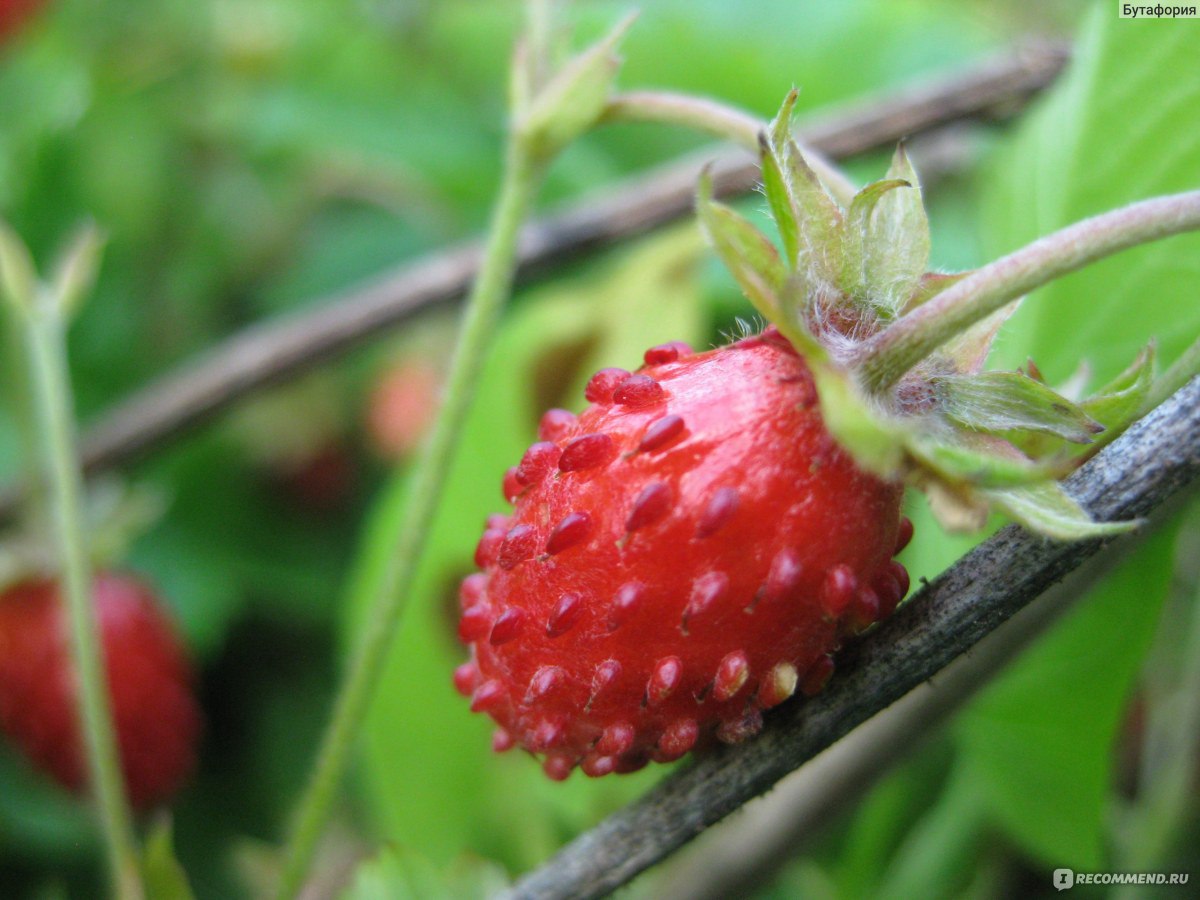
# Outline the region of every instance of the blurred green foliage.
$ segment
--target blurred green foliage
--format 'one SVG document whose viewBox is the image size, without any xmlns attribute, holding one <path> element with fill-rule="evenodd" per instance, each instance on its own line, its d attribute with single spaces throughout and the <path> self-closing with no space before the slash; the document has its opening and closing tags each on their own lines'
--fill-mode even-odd
<svg viewBox="0 0 1200 900">
<path fill-rule="evenodd" d="M 86 422 L 131 391 L 245 326 L 309 306 L 358 280 L 484 228 L 501 160 L 506 62 L 521 18 L 518 3 L 475 0 L 115 0 L 101 4 L 59 0 L 0 48 L 0 212 L 45 260 L 80 218 L 94 218 L 111 236 L 98 288 L 71 333 L 79 416 Z M 200 772 L 174 811 L 174 846 L 199 897 L 242 896 L 252 848 L 278 840 L 312 755 L 352 626 L 390 548 L 380 538 L 404 512 L 405 466 L 373 454 L 362 425 L 371 385 L 395 358 L 444 358 L 453 322 L 436 314 L 298 382 L 266 393 L 128 470 L 167 499 L 167 513 L 134 545 L 127 563 L 158 582 L 197 657 L 208 724 Z M 599 365 L 632 365 L 645 347 L 669 338 L 711 344 L 751 310 L 687 224 L 597 259 L 573 263 L 519 294 L 498 338 L 364 742 L 328 866 L 395 844 L 360 872 L 352 896 L 466 895 L 530 866 L 662 775 L 663 767 L 632 778 L 550 784 L 528 758 L 489 752 L 486 726 L 451 689 L 455 579 L 467 570 L 484 515 L 498 508 L 500 476 L 530 440 L 542 408 L 580 405 L 582 380 Z M 1170 581 L 1173 546 L 1164 536 L 1064 623 L 943 735 L 832 826 L 766 896 L 823 896 L 1001 894 L 1023 878 L 1044 893 L 1055 865 L 1104 867 L 1122 718 Z M 1098 3 L 1071 76 L 994 155 L 995 129 L 965 138 L 984 165 L 930 185 L 934 263 L 964 269 L 1078 217 L 1147 195 L 1196 186 L 1200 80 L 1193 71 L 1194 23 L 1125 23 Z M 705 92 L 768 116 L 790 84 L 800 85 L 802 113 L 975 59 L 1019 36 L 1074 27 L 1076 4 L 860 0 L 821 4 L 661 0 L 647 5 L 625 42 L 621 85 Z M 1131 252 L 1048 288 L 1015 319 L 999 353 L 1012 366 L 1033 351 L 1046 373 L 1061 380 L 1086 356 L 1103 381 L 1154 334 L 1169 360 L 1197 330 L 1197 238 Z M 92 894 L 99 859 L 87 814 L 0 745 L 0 895 Z M 704 142 L 669 128 L 625 125 L 605 128 L 569 150 L 551 171 L 544 203 L 563 202 Z M 918 537 L 908 560 L 916 574 L 936 574 L 971 542 L 941 537 L 918 510 Z M 628 6 L 609 1 L 572 4 L 580 41 L 600 35 Z M 0 475 L 19 471 L 15 397 L 0 408 Z M 879 177 L 885 155 L 855 163 L 855 175 Z"/>
</svg>

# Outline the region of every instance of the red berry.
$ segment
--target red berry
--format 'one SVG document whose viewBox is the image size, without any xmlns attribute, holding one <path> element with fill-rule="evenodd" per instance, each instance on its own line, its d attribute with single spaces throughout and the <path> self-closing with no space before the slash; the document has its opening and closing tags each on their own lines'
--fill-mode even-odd
<svg viewBox="0 0 1200 900">
<path fill-rule="evenodd" d="M 366 421 L 368 434 L 374 447 L 383 459 L 393 460 L 406 458 L 417 449 L 435 419 L 442 376 L 429 363 L 408 359 L 397 364 L 383 375 L 376 384 L 369 398 Z"/>
<path fill-rule="evenodd" d="M 146 809 L 170 799 L 193 768 L 202 719 L 191 687 L 191 672 L 180 643 L 151 590 L 128 575 L 98 574 L 94 581 L 94 595 L 119 750 L 129 798 L 135 809 Z M 56 581 L 31 579 L 11 586 L 0 595 L 0 725 L 33 761 L 71 791 L 81 791 L 88 776 L 78 725 L 66 616 Z"/>
<path fill-rule="evenodd" d="M 514 498 L 516 508 L 497 554 L 486 554 L 468 592 L 474 597 L 460 631 L 473 653 L 454 678 L 461 691 L 472 690 L 472 709 L 489 713 L 500 726 L 498 748 L 516 745 L 545 756 L 546 773 L 559 780 L 578 764 L 590 776 L 637 770 L 651 760 L 668 761 L 715 740 L 741 742 L 761 729 L 762 712 L 799 691 L 818 691 L 833 671 L 831 655 L 842 640 L 886 614 L 907 588 L 907 576 L 891 556 L 907 536 L 900 517 L 901 487 L 864 472 L 838 447 L 823 425 L 808 367 L 775 332 L 699 355 L 678 344 L 652 348 L 637 374 L 605 369 L 588 384 L 592 405 L 576 418 L 557 412 L 542 421 L 539 439 L 524 459 L 539 471 L 557 454 L 557 471 L 534 478 Z"/>
<path fill-rule="evenodd" d="M 0 0 L 0 42 L 4 41 L 16 33 L 37 11 L 44 4 L 46 0 Z"/>
</svg>

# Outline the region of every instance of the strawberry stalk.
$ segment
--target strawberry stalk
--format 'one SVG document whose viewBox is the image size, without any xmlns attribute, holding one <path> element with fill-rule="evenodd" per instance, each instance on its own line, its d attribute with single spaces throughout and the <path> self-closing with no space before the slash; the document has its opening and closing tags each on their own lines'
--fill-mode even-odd
<svg viewBox="0 0 1200 900">
<path fill-rule="evenodd" d="M 122 898 L 141 898 L 144 894 L 140 878 L 137 845 L 120 765 L 92 591 L 92 582 L 82 508 L 82 474 L 78 461 L 73 403 L 65 341 L 66 327 L 73 309 L 92 281 L 100 242 L 95 231 L 87 228 L 66 255 L 50 284 L 38 284 L 25 249 L 7 228 L 0 231 L 0 268 L 12 318 L 21 332 L 37 428 L 37 450 L 43 466 L 43 483 L 49 494 L 49 510 L 58 552 L 68 617 L 72 663 L 77 676 L 78 704 L 90 781 L 104 832 L 114 894 Z"/>
<path fill-rule="evenodd" d="M 295 897 L 310 869 L 316 847 L 353 751 L 354 745 L 406 606 L 453 454 L 502 310 L 512 289 L 521 227 L 530 209 L 547 166 L 575 137 L 592 126 L 603 109 L 617 64 L 612 50 L 630 21 L 622 22 L 610 35 L 551 73 L 547 45 L 551 39 L 547 9 L 544 3 L 531 3 L 527 43 L 518 47 L 510 88 L 513 110 L 504 174 L 479 273 L 468 298 L 437 421 L 413 471 L 410 502 L 379 592 L 374 598 L 339 693 L 310 780 L 298 804 L 278 893 L 281 898 Z"/>
<path fill-rule="evenodd" d="M 637 91 L 618 94 L 610 98 L 599 123 L 626 122 L 640 122 L 672 125 L 687 128 L 729 140 L 757 155 L 760 149 L 760 137 L 770 124 L 751 113 L 711 99 L 670 92 L 650 91 Z M 848 206 L 857 190 L 843 172 L 811 148 L 803 147 L 804 156 L 825 186 L 839 202 Z"/>
<path fill-rule="evenodd" d="M 517 141 L 511 147 L 480 273 L 469 298 L 449 374 L 443 403 L 430 437 L 417 460 L 412 477 L 412 495 L 380 593 L 374 599 L 337 698 L 312 775 L 298 805 L 278 894 L 282 898 L 296 896 L 310 868 L 315 848 L 327 820 L 333 800 L 353 752 L 355 740 L 374 693 L 409 596 L 447 473 L 499 316 L 512 285 L 519 231 L 540 181 L 541 166 L 532 162 Z"/>
<path fill-rule="evenodd" d="M 1146 200 L 1084 220 L 1046 236 L 975 271 L 862 344 L 851 361 L 858 368 L 864 387 L 879 393 L 897 382 L 907 371 L 948 340 L 1032 290 L 1098 260 L 1134 246 L 1200 228 L 1200 190 Z"/>
</svg>

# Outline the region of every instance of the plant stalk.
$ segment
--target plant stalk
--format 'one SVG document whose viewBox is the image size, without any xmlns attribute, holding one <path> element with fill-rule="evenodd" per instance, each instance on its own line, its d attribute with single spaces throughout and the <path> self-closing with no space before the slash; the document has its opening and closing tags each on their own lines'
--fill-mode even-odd
<svg viewBox="0 0 1200 900">
<path fill-rule="evenodd" d="M 1143 243 L 1200 228 L 1200 190 L 1146 200 L 1084 220 L 1046 236 L 979 269 L 896 322 L 860 346 L 849 362 L 858 367 L 865 387 L 872 392 L 883 392 L 946 340 L 1032 290 L 1102 258 Z"/>
<path fill-rule="evenodd" d="M 540 183 L 542 167 L 531 160 L 518 140 L 510 140 L 502 184 L 478 277 L 468 299 L 438 420 L 413 472 L 412 490 L 405 524 L 384 579 L 384 587 L 368 611 L 365 626 L 336 699 L 332 718 L 325 734 L 312 776 L 298 805 L 278 897 L 295 898 L 310 869 L 317 842 L 329 816 L 332 802 L 352 755 L 354 745 L 411 591 L 417 568 L 482 365 L 515 275 L 519 232 Z"/>
<path fill-rule="evenodd" d="M 600 123 L 625 122 L 639 122 L 674 125 L 706 133 L 734 142 L 758 157 L 760 151 L 759 136 L 769 125 L 747 111 L 707 98 L 662 91 L 634 91 L 612 96 L 607 105 Z M 848 207 L 857 190 L 844 173 L 821 154 L 809 147 L 801 146 L 801 152 L 815 173 L 840 204 Z"/>
<path fill-rule="evenodd" d="M 51 520 L 60 556 L 62 591 L 65 595 L 70 631 L 70 644 L 78 691 L 80 725 L 83 732 L 91 787 L 101 819 L 115 895 L 122 898 L 142 898 L 137 846 L 120 766 L 94 604 L 82 512 L 82 476 L 78 463 L 72 394 L 70 388 L 62 312 L 51 298 L 44 296 L 20 313 L 30 374 L 45 481 L 49 493 Z"/>
</svg>

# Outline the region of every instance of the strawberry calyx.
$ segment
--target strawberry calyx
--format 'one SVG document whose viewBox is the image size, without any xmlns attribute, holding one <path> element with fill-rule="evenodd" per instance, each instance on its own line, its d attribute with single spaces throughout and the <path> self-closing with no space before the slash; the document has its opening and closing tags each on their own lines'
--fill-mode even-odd
<svg viewBox="0 0 1200 900">
<path fill-rule="evenodd" d="M 900 144 L 884 178 L 865 186 L 843 207 L 825 187 L 790 136 L 789 124 L 797 93 L 793 90 L 759 140 L 764 195 L 778 234 L 778 245 L 734 210 L 713 200 L 711 178 L 704 172 L 697 188 L 697 212 L 708 238 L 750 301 L 803 355 L 812 371 L 827 429 L 862 467 L 887 480 L 903 480 L 926 492 L 939 522 L 955 531 L 981 528 L 990 509 L 997 508 L 1032 530 L 1062 541 L 1125 532 L 1137 523 L 1096 523 L 1056 483 L 1140 413 L 1153 379 L 1153 346 L 1146 348 L 1125 372 L 1090 396 L 1049 387 L 1033 365 L 1011 373 L 983 370 L 993 339 L 1020 299 L 962 325 L 921 321 L 934 350 L 894 378 L 871 378 L 888 346 L 878 336 L 971 274 L 929 272 L 930 232 L 917 174 Z"/>
</svg>

